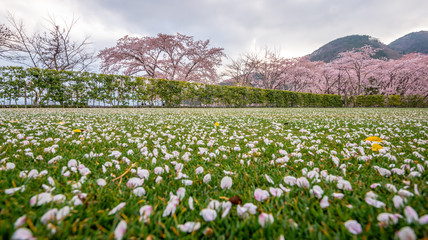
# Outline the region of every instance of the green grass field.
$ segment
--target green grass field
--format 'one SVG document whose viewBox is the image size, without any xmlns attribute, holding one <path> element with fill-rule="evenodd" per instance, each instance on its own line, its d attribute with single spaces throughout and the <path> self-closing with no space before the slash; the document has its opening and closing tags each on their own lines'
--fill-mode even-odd
<svg viewBox="0 0 428 240">
<path fill-rule="evenodd" d="M 359 239 L 428 238 L 428 158 L 428 109 L 27 109 L 8 109 L 0 112 L 0 235 L 5 239 L 26 236 L 41 239 L 111 239 L 115 238 L 132 239 L 202 239 Z M 378 144 L 364 139 L 373 136 L 379 137 Z"/>
</svg>

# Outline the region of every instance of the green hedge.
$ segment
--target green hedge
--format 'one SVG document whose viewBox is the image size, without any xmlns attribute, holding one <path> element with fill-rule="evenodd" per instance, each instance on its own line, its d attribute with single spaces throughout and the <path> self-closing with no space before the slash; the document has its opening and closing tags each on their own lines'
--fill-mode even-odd
<svg viewBox="0 0 428 240">
<path fill-rule="evenodd" d="M 169 107 L 343 107 L 344 101 L 340 95 L 302 93 L 279 90 L 273 90 L 245 87 L 210 85 L 178 81 L 171 81 L 160 79 L 150 79 L 139 77 L 116 75 L 99 74 L 83 72 L 59 71 L 33 68 L 9 67 L 0 67 L 0 100 L 2 105 L 18 105 L 18 100 L 24 100 L 24 106 L 50 106 L 73 107 L 104 106 L 123 107 L 132 106 Z M 425 98 L 418 96 L 409 96 L 405 97 L 395 96 L 375 96 L 360 96 L 351 99 L 355 106 L 368 107 L 394 106 L 401 107 L 426 107 Z"/>
<path fill-rule="evenodd" d="M 362 96 L 357 96 L 355 102 L 355 106 L 360 107 L 428 107 L 428 99 L 427 99 L 420 95 L 409 95 L 405 96 L 395 95 L 391 95 L 387 96 L 383 95 L 360 95 Z"/>
<path fill-rule="evenodd" d="M 99 106 L 112 106 L 116 107 L 133 106 L 172 107 L 343 107 L 342 97 L 338 95 L 326 95 L 306 93 L 300 93 L 278 90 L 271 90 L 243 87 L 208 85 L 186 82 L 117 75 L 98 74 L 83 72 L 60 71 L 32 68 L 25 69 L 20 67 L 0 67 L 0 97 L 3 105 L 17 105 L 18 100 L 25 100 L 25 106 L 47 106 L 76 107 Z"/>
</svg>

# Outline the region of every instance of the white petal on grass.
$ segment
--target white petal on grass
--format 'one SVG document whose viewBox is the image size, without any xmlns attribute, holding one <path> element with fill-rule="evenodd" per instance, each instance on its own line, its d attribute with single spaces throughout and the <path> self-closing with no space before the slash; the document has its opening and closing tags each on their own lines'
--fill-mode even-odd
<svg viewBox="0 0 428 240">
<path fill-rule="evenodd" d="M 187 222 L 184 224 L 180 224 L 177 226 L 182 232 L 186 232 L 188 233 L 199 230 L 199 229 L 201 225 L 199 222 Z"/>
<path fill-rule="evenodd" d="M 199 167 L 195 169 L 195 173 L 198 174 L 202 174 L 204 171 L 203 167 Z"/>
<path fill-rule="evenodd" d="M 178 196 L 180 201 L 185 197 L 186 189 L 182 187 L 180 187 L 177 191 L 177 196 Z"/>
<path fill-rule="evenodd" d="M 366 203 L 372 206 L 377 208 L 381 208 L 381 207 L 385 206 L 385 203 L 382 202 L 378 200 L 372 198 L 368 198 L 366 197 L 365 199 Z"/>
<path fill-rule="evenodd" d="M 285 183 L 291 186 L 293 186 L 297 184 L 297 179 L 295 177 L 291 176 L 285 176 L 287 177 L 283 177 L 285 178 L 283 179 Z"/>
<path fill-rule="evenodd" d="M 338 180 L 337 187 L 338 188 L 343 190 L 352 191 L 352 186 L 349 181 L 345 180 Z"/>
<path fill-rule="evenodd" d="M 224 218 L 228 215 L 232 207 L 232 203 L 229 201 L 225 201 L 227 202 L 222 202 L 222 210 L 223 208 L 222 216 L 220 217 Z"/>
<path fill-rule="evenodd" d="M 40 193 L 40 194 L 33 196 L 30 200 L 30 205 L 32 206 L 37 205 L 35 206 L 40 206 L 44 204 L 48 203 L 52 201 L 53 197 L 51 193 Z"/>
<path fill-rule="evenodd" d="M 306 177 L 302 177 L 298 178 L 296 182 L 297 186 L 308 189 L 310 185 L 310 184 Z"/>
<path fill-rule="evenodd" d="M 98 186 L 102 186 L 101 187 L 106 185 L 106 181 L 105 180 L 100 178 L 99 180 L 98 178 L 96 182 Z"/>
<path fill-rule="evenodd" d="M 419 218 L 417 212 L 410 206 L 406 206 L 404 209 L 404 214 L 406 217 L 407 223 L 409 224 L 413 222 L 418 222 Z"/>
<path fill-rule="evenodd" d="M 209 209 L 203 209 L 200 213 L 200 214 L 204 219 L 206 222 L 210 222 L 216 219 L 217 215 L 217 212 L 215 210 Z"/>
<path fill-rule="evenodd" d="M 226 176 L 222 178 L 221 183 L 220 185 L 222 189 L 230 189 L 233 183 L 232 178 L 228 176 Z"/>
<path fill-rule="evenodd" d="M 275 184 L 271 177 L 269 175 L 265 174 L 264 173 L 265 178 L 269 183 L 274 184 Z"/>
<path fill-rule="evenodd" d="M 328 196 L 325 196 L 321 199 L 320 204 L 321 208 L 324 208 L 322 209 L 329 207 L 329 205 Z"/>
<path fill-rule="evenodd" d="M 428 224 L 428 214 L 426 215 L 424 215 L 419 218 L 419 224 L 423 225 Z"/>
<path fill-rule="evenodd" d="M 139 187 L 143 185 L 144 181 L 145 180 L 140 178 L 134 177 L 133 177 L 129 179 L 126 185 L 128 186 L 126 187 L 132 188 Z"/>
<path fill-rule="evenodd" d="M 274 219 L 272 215 L 273 214 L 261 213 L 258 218 L 258 221 L 259 223 L 262 227 L 263 228 L 268 225 L 273 223 L 274 221 Z"/>
<path fill-rule="evenodd" d="M 206 174 L 203 179 L 203 182 L 207 184 L 211 181 L 211 174 Z"/>
<path fill-rule="evenodd" d="M 396 234 L 399 240 L 416 240 L 417 238 L 415 233 L 413 229 L 407 226 L 400 229 L 397 234 Z"/>
<path fill-rule="evenodd" d="M 133 194 L 139 197 L 141 197 L 146 194 L 146 192 L 144 188 L 142 187 L 138 187 L 133 190 Z"/>
<path fill-rule="evenodd" d="M 141 207 L 139 211 L 140 216 L 139 220 L 142 221 L 143 219 L 146 224 L 149 220 L 149 218 L 153 211 L 153 207 L 149 205 L 144 205 L 146 206 Z"/>
<path fill-rule="evenodd" d="M 125 234 L 127 229 L 127 225 L 126 221 L 122 220 L 121 220 L 117 226 L 114 231 L 114 235 L 115 239 L 120 240 L 122 239 Z"/>
<path fill-rule="evenodd" d="M 20 217 L 15 221 L 14 225 L 15 229 L 16 229 L 22 226 L 26 223 L 27 219 L 26 215 L 24 215 Z"/>
<path fill-rule="evenodd" d="M 189 208 L 192 210 L 194 210 L 194 206 L 193 203 L 194 201 L 192 197 L 189 197 L 188 202 Z"/>
<path fill-rule="evenodd" d="M 26 228 L 18 228 L 13 234 L 11 238 L 13 240 L 22 240 L 24 239 L 29 240 L 33 240 L 37 239 L 35 238 L 30 230 Z"/>
<path fill-rule="evenodd" d="M 72 209 L 68 206 L 65 206 L 59 210 L 58 211 L 56 215 L 56 218 L 58 222 L 62 221 L 63 219 L 69 215 Z"/>
<path fill-rule="evenodd" d="M 344 225 L 350 233 L 356 235 L 362 233 L 362 228 L 361 226 L 357 221 L 353 220 L 349 220 L 345 222 Z"/>
<path fill-rule="evenodd" d="M 335 198 L 342 199 L 345 195 L 342 193 L 334 193 L 332 194 L 333 198 Z"/>
<path fill-rule="evenodd" d="M 126 202 L 123 202 L 119 204 L 111 210 L 108 214 L 108 215 L 112 215 L 116 213 L 123 208 L 126 204 Z"/>
<path fill-rule="evenodd" d="M 257 201 L 261 202 L 265 200 L 270 196 L 268 191 L 260 189 L 256 189 L 254 193 L 254 197 Z"/>
<path fill-rule="evenodd" d="M 53 208 L 55 209 L 50 209 L 46 212 L 45 213 L 40 219 L 42 223 L 46 225 L 47 223 L 55 220 L 56 218 L 56 217 L 58 210 L 57 208 Z"/>
<path fill-rule="evenodd" d="M 393 201 L 394 207 L 398 209 L 404 206 L 404 199 L 398 195 L 396 195 L 393 197 Z"/>
<path fill-rule="evenodd" d="M 269 191 L 272 196 L 281 197 L 281 196 L 283 192 L 283 190 L 279 188 L 275 188 L 271 187 L 270 186 Z"/>
</svg>

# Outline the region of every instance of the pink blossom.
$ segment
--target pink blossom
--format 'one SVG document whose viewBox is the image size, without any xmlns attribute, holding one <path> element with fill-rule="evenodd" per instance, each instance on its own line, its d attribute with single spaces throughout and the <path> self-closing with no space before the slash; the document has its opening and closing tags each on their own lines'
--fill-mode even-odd
<svg viewBox="0 0 428 240">
<path fill-rule="evenodd" d="M 146 206 L 141 207 L 139 211 L 140 216 L 139 221 L 145 220 L 144 221 L 146 224 L 149 220 L 150 215 L 152 214 L 153 210 L 152 206 L 148 205 L 144 205 Z"/>
<path fill-rule="evenodd" d="M 164 170 L 162 167 L 157 167 L 154 169 L 154 173 L 157 175 L 163 174 Z"/>
<path fill-rule="evenodd" d="M 182 187 L 180 187 L 177 191 L 177 196 L 178 196 L 180 201 L 185 197 L 186 189 Z"/>
<path fill-rule="evenodd" d="M 399 208 L 404 206 L 404 202 L 403 198 L 398 195 L 395 195 L 393 198 L 394 207 L 398 209 Z"/>
<path fill-rule="evenodd" d="M 385 203 L 382 202 L 375 199 L 366 197 L 365 200 L 367 204 L 368 202 L 368 204 L 377 208 L 379 208 L 385 206 Z"/>
<path fill-rule="evenodd" d="M 191 210 L 195 210 L 194 209 L 193 203 L 194 201 L 192 197 L 189 197 L 188 202 L 189 207 Z"/>
<path fill-rule="evenodd" d="M 144 179 L 133 177 L 129 179 L 126 185 L 128 186 L 126 187 L 133 188 L 138 187 L 143 185 L 144 181 Z"/>
<path fill-rule="evenodd" d="M 283 177 L 285 178 L 283 179 L 285 183 L 291 186 L 293 186 L 297 183 L 297 179 L 295 177 L 289 176 L 285 176 L 287 177 Z"/>
<path fill-rule="evenodd" d="M 268 191 L 260 189 L 257 188 L 254 193 L 254 197 L 257 201 L 261 202 L 265 200 L 270 196 Z"/>
<path fill-rule="evenodd" d="M 51 209 L 46 212 L 40 219 L 43 224 L 47 224 L 47 223 L 56 219 L 56 215 L 58 211 L 58 209 L 56 208 L 52 209 Z"/>
<path fill-rule="evenodd" d="M 329 205 L 328 196 L 324 196 L 320 202 L 321 209 L 322 207 L 323 209 L 328 207 Z"/>
<path fill-rule="evenodd" d="M 26 215 L 24 215 L 20 217 L 15 221 L 14 225 L 15 229 L 16 229 L 22 226 L 26 223 L 27 219 Z"/>
<path fill-rule="evenodd" d="M 403 217 L 399 214 L 383 213 L 382 213 L 377 216 L 377 220 L 384 225 L 387 226 L 391 223 L 395 224 L 398 223 L 398 219 Z"/>
<path fill-rule="evenodd" d="M 309 180 L 308 182 L 307 178 L 303 177 L 299 177 L 301 178 L 298 178 L 296 182 L 297 186 L 302 187 L 308 189 L 310 185 Z"/>
<path fill-rule="evenodd" d="M 220 208 L 221 204 L 218 200 L 211 200 L 209 203 L 207 208 L 215 210 L 218 210 Z"/>
<path fill-rule="evenodd" d="M 232 178 L 228 177 L 230 176 L 225 176 L 221 181 L 221 188 L 224 189 L 230 189 L 232 185 L 233 181 L 232 183 Z"/>
<path fill-rule="evenodd" d="M 119 204 L 111 210 L 108 214 L 108 215 L 112 215 L 114 214 L 123 208 L 126 204 L 126 202 L 123 202 Z"/>
<path fill-rule="evenodd" d="M 112 156 L 116 158 L 117 160 L 119 158 L 122 153 L 118 151 L 114 151 L 109 155 L 107 156 L 111 157 L 112 157 Z"/>
<path fill-rule="evenodd" d="M 211 174 L 206 174 L 203 179 L 203 182 L 207 184 L 211 181 Z"/>
<path fill-rule="evenodd" d="M 142 187 L 138 187 L 134 189 L 133 192 L 136 196 L 140 197 L 146 194 L 146 192 L 144 188 Z"/>
<path fill-rule="evenodd" d="M 139 168 L 137 170 L 137 175 L 142 179 L 148 180 L 150 174 L 148 170 Z"/>
<path fill-rule="evenodd" d="M 202 174 L 204 171 L 203 167 L 199 167 L 195 169 L 195 173 L 198 174 Z"/>
<path fill-rule="evenodd" d="M 321 198 L 324 192 L 320 186 L 316 185 L 315 186 L 314 185 L 310 191 L 310 194 L 314 195 L 315 197 L 319 199 L 320 198 Z"/>
<path fill-rule="evenodd" d="M 260 225 L 261 225 L 263 229 L 266 225 L 271 224 L 274 222 L 274 219 L 272 215 L 273 214 L 261 213 L 258 218 L 258 221 Z"/>
<path fill-rule="evenodd" d="M 342 180 L 338 180 L 337 187 L 337 188 L 345 190 L 352 191 L 352 187 L 349 181 L 344 180 L 340 179 Z"/>
<path fill-rule="evenodd" d="M 114 231 L 114 235 L 115 239 L 120 240 L 122 239 L 125 234 L 127 229 L 127 225 L 126 221 L 122 220 L 121 220 Z"/>
<path fill-rule="evenodd" d="M 32 240 L 36 240 L 36 238 L 35 238 L 30 230 L 26 228 L 18 228 L 13 234 L 11 238 L 13 240 L 23 239 Z"/>
<path fill-rule="evenodd" d="M 264 175 L 266 179 L 269 183 L 274 184 L 274 182 L 269 175 L 265 174 Z"/>
<path fill-rule="evenodd" d="M 334 193 L 331 195 L 335 198 L 342 199 L 344 196 L 344 194 L 342 193 Z"/>
<path fill-rule="evenodd" d="M 406 206 L 404 210 L 404 214 L 406 217 L 406 219 L 409 224 L 415 221 L 416 222 L 417 222 L 419 218 L 417 212 L 410 206 Z"/>
<path fill-rule="evenodd" d="M 170 200 L 168 202 L 166 209 L 164 211 L 162 216 L 164 217 L 172 215 L 176 210 L 177 205 L 178 207 L 179 202 L 179 198 L 173 194 L 170 194 Z"/>
<path fill-rule="evenodd" d="M 178 228 L 183 232 L 188 232 L 188 233 L 199 230 L 199 229 L 201 225 L 199 222 L 186 222 L 186 223 L 182 225 L 178 225 Z"/>
<path fill-rule="evenodd" d="M 361 226 L 357 221 L 353 220 L 349 220 L 344 223 L 344 224 L 348 231 L 352 234 L 356 235 L 362 233 L 362 228 Z"/>
<path fill-rule="evenodd" d="M 48 203 L 52 201 L 53 197 L 51 193 L 40 193 L 40 194 L 33 196 L 30 200 L 30 205 L 32 206 L 37 205 L 35 206 L 40 206 L 44 204 Z"/>
<path fill-rule="evenodd" d="M 275 188 L 271 187 L 270 186 L 269 191 L 272 195 L 272 196 L 281 197 L 281 196 L 283 192 L 283 190 L 279 188 Z"/>
<path fill-rule="evenodd" d="M 417 238 L 415 233 L 413 229 L 407 226 L 402 228 L 401 228 L 397 234 L 396 234 L 399 240 L 416 240 Z"/>
<path fill-rule="evenodd" d="M 216 219 L 217 215 L 216 211 L 211 209 L 203 209 L 200 213 L 200 214 L 204 219 L 206 222 L 210 222 Z"/>
<path fill-rule="evenodd" d="M 98 178 L 96 182 L 98 186 L 102 186 L 101 187 L 106 185 L 106 181 L 103 179 L 99 178 L 99 180 Z"/>
<path fill-rule="evenodd" d="M 424 215 L 419 218 L 419 223 L 422 225 L 424 225 L 428 223 L 428 214 L 426 215 Z"/>
<path fill-rule="evenodd" d="M 233 204 L 229 201 L 225 201 L 227 202 L 222 202 L 222 210 L 223 208 L 222 216 L 220 217 L 225 218 L 227 216 L 231 209 L 232 205 Z"/>
</svg>

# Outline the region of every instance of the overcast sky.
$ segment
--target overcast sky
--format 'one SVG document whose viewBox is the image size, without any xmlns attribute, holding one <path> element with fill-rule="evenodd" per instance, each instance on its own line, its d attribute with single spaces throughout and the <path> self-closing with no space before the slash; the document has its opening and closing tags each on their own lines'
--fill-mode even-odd
<svg viewBox="0 0 428 240">
<path fill-rule="evenodd" d="M 267 47 L 279 49 L 284 57 L 299 57 L 310 53 L 332 40 L 341 37 L 354 34 L 370 35 L 387 44 L 399 37 L 414 31 L 428 30 L 428 0 L 422 0 L 231 0 L 0 0 L 1 23 L 7 23 L 6 17 L 9 12 L 14 14 L 16 18 L 22 18 L 29 31 L 42 28 L 48 16 L 55 16 L 58 22 L 71 20 L 73 16 L 79 19 L 73 30 L 75 37 L 89 36 L 97 51 L 116 45 L 116 40 L 126 35 L 139 36 L 153 36 L 159 33 L 174 34 L 178 32 L 202 40 L 210 39 L 212 46 L 224 48 L 227 55 L 235 57 L 240 53 L 256 48 Z"/>
</svg>

